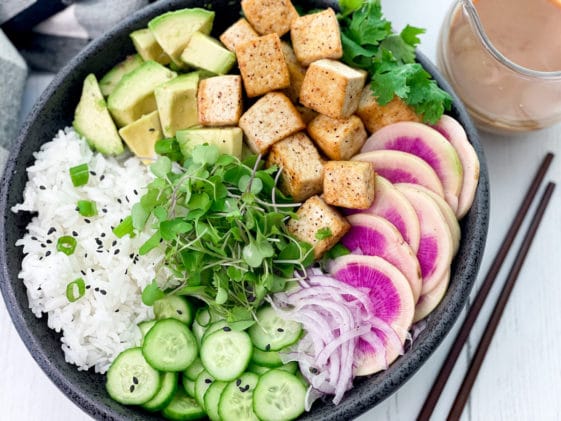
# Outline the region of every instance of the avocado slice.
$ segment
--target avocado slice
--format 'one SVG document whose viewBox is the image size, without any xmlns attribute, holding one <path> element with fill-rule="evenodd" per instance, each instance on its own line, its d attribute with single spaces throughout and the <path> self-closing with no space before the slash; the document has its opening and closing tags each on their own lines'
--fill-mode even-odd
<svg viewBox="0 0 561 421">
<path fill-rule="evenodd" d="M 229 154 L 241 159 L 243 139 L 243 131 L 238 127 L 231 128 L 215 128 L 191 129 L 181 130 L 176 132 L 176 139 L 179 144 L 181 152 L 186 156 L 190 155 L 193 148 L 198 145 L 205 144 L 216 145 L 222 154 Z"/>
<path fill-rule="evenodd" d="M 156 142 L 164 137 L 162 131 L 158 112 L 155 111 L 144 116 L 132 123 L 120 129 L 119 133 L 131 151 L 147 165 L 153 162 L 155 155 L 155 146 Z"/>
<path fill-rule="evenodd" d="M 88 143 L 92 148 L 104 154 L 111 155 L 117 155 L 123 152 L 124 148 L 116 127 L 107 108 L 107 105 L 101 91 L 97 80 L 94 74 L 90 74 L 84 79 L 82 94 L 78 105 L 75 111 L 75 115 L 73 125 L 75 129 Z"/>
<path fill-rule="evenodd" d="M 198 31 L 206 34 L 210 34 L 215 16 L 214 12 L 199 8 L 190 8 L 169 12 L 156 17 L 149 22 L 148 26 L 155 38 L 162 48 L 171 58 L 176 65 L 181 66 L 180 56 L 187 45 L 193 33 Z"/>
<path fill-rule="evenodd" d="M 199 72 L 195 72 L 184 75 L 182 75 L 156 88 L 155 93 L 156 100 L 164 133 L 166 137 L 174 137 L 177 130 L 185 129 L 199 124 L 198 118 L 197 99 L 197 89 L 200 76 Z"/>
<path fill-rule="evenodd" d="M 169 64 L 171 60 L 169 56 L 163 50 L 154 37 L 152 33 L 147 27 L 130 33 L 130 37 L 139 55 L 146 61 L 150 60 L 155 61 L 163 65 Z"/>
<path fill-rule="evenodd" d="M 200 32 L 195 32 L 192 36 L 186 48 L 181 55 L 181 60 L 188 65 L 194 67 L 212 72 L 212 73 L 222 75 L 228 73 L 237 60 L 235 54 L 223 47 L 223 45 L 213 38 Z"/>
<path fill-rule="evenodd" d="M 145 114 L 151 113 L 157 109 L 154 91 L 156 87 L 176 77 L 176 73 L 153 61 L 146 61 L 138 68 L 129 74 L 125 75 L 108 98 L 108 108 L 119 127 L 125 126 L 137 120 Z"/>
<path fill-rule="evenodd" d="M 143 59 L 139 54 L 129 56 L 123 61 L 114 67 L 101 79 L 99 83 L 102 94 L 106 97 L 112 93 L 116 86 L 123 76 L 131 72 L 137 68 L 143 63 Z"/>
</svg>

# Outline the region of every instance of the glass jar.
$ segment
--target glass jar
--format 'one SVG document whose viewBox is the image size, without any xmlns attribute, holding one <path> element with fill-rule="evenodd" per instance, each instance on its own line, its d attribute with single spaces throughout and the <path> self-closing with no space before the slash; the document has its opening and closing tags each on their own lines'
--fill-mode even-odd
<svg viewBox="0 0 561 421">
<path fill-rule="evenodd" d="M 446 17 L 440 35 L 437 60 L 440 68 L 466 106 L 478 126 L 484 130 L 501 133 L 519 132 L 540 129 L 561 121 L 561 71 L 555 72 L 536 71 L 520 66 L 507 58 L 491 43 L 472 0 L 456 0 Z"/>
</svg>

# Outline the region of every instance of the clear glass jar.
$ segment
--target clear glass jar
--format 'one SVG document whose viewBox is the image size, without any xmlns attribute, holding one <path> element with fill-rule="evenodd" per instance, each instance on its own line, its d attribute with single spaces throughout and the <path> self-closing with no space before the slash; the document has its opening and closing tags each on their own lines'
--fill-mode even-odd
<svg viewBox="0 0 561 421">
<path fill-rule="evenodd" d="M 441 30 L 438 48 L 438 65 L 466 106 L 478 126 L 484 130 L 501 133 L 528 131 L 543 128 L 561 121 L 561 72 L 547 72 L 531 70 L 514 63 L 501 54 L 490 41 L 481 22 L 477 11 L 471 0 L 457 0 L 448 13 Z"/>
</svg>

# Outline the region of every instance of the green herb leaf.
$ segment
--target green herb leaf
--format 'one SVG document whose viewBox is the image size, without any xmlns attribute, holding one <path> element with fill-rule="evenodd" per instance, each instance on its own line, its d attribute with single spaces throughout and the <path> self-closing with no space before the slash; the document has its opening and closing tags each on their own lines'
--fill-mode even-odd
<svg viewBox="0 0 561 421">
<path fill-rule="evenodd" d="M 315 237 L 316 239 L 321 241 L 329 238 L 333 235 L 331 230 L 329 227 L 325 227 L 320 229 L 316 232 Z"/>
<path fill-rule="evenodd" d="M 192 152 L 192 156 L 193 162 L 200 164 L 205 164 L 214 165 L 217 161 L 220 155 L 219 149 L 214 145 L 199 145 L 194 148 Z"/>
<path fill-rule="evenodd" d="M 150 165 L 150 168 L 153 174 L 157 177 L 165 178 L 168 173 L 171 172 L 172 164 L 171 160 L 166 156 L 160 156 L 157 161 Z"/>
<path fill-rule="evenodd" d="M 161 290 L 156 281 L 154 280 L 151 284 L 147 285 L 144 289 L 141 298 L 143 303 L 148 306 L 152 306 L 156 301 L 164 297 L 165 297 L 165 293 Z"/>
</svg>

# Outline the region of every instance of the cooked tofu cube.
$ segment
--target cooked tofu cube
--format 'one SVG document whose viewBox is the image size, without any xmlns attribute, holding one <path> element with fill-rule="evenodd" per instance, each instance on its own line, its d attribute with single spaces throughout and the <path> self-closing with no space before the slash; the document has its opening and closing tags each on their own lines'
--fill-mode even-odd
<svg viewBox="0 0 561 421">
<path fill-rule="evenodd" d="M 323 164 L 316 148 L 310 138 L 304 132 L 299 132 L 276 143 L 271 148 L 267 162 L 268 166 L 276 165 L 282 170 L 280 187 L 282 192 L 291 196 L 296 202 L 300 202 L 322 192 L 323 184 Z"/>
<path fill-rule="evenodd" d="M 375 194 L 375 173 L 372 164 L 368 162 L 354 161 L 330 161 L 324 164 L 324 174 L 323 197 L 326 203 L 336 206 L 352 209 L 368 209 L 372 204 Z"/>
<path fill-rule="evenodd" d="M 309 123 L 307 130 L 311 137 L 326 156 L 333 160 L 348 160 L 358 152 L 366 141 L 367 134 L 361 119 L 355 115 L 352 116 L 348 119 L 342 120 L 334 119 L 324 115 L 320 114 Z"/>
<path fill-rule="evenodd" d="M 343 51 L 339 24 L 333 9 L 329 8 L 321 12 L 298 17 L 292 24 L 290 33 L 293 47 L 297 58 L 302 65 L 307 66 L 317 60 L 325 58 L 338 59 L 343 56 Z"/>
<path fill-rule="evenodd" d="M 312 63 L 307 70 L 300 93 L 300 102 L 304 105 L 330 117 L 338 119 L 349 118 L 357 109 L 360 98 L 361 92 L 364 86 L 366 78 L 366 71 L 354 69 L 340 62 L 329 59 L 322 59 Z"/>
<path fill-rule="evenodd" d="M 311 109 L 300 104 L 295 104 L 296 109 L 297 109 L 301 116 L 305 124 L 308 125 L 318 114 L 317 112 Z"/>
<path fill-rule="evenodd" d="M 257 32 L 263 35 L 268 34 L 275 33 L 282 36 L 289 31 L 292 23 L 299 15 L 290 0 L 241 0 L 241 7 L 246 18 Z"/>
<path fill-rule="evenodd" d="M 197 98 L 198 108 L 198 120 L 204 126 L 230 126 L 237 125 L 241 116 L 242 110 L 242 88 L 241 77 L 237 75 L 228 75 L 204 79 L 199 82 Z"/>
<path fill-rule="evenodd" d="M 305 125 L 300 115 L 288 97 L 280 92 L 271 92 L 260 99 L 243 114 L 239 122 L 239 126 L 244 132 L 246 139 L 248 145 L 254 153 L 266 153 L 273 144 L 305 128 Z"/>
<path fill-rule="evenodd" d="M 336 209 L 326 203 L 319 196 L 312 196 L 298 209 L 297 213 L 298 219 L 291 219 L 288 223 L 287 229 L 297 238 L 302 241 L 312 244 L 314 251 L 314 255 L 316 259 L 321 258 L 325 252 L 332 248 L 350 229 L 350 225 L 346 218 L 339 213 Z"/>
<path fill-rule="evenodd" d="M 259 96 L 271 91 L 284 89 L 289 87 L 290 83 L 290 76 L 287 64 L 283 54 L 280 39 L 277 34 L 270 34 L 249 41 L 242 44 L 237 45 L 236 52 L 238 63 L 248 97 L 252 97 Z"/>
<path fill-rule="evenodd" d="M 306 73 L 306 68 L 299 63 L 293 50 L 289 43 L 282 41 L 281 45 L 285 60 L 287 64 L 290 77 L 290 86 L 285 90 L 286 94 L 290 97 L 293 102 L 297 103 L 299 99 L 301 87 Z"/>
<path fill-rule="evenodd" d="M 368 131 L 373 133 L 385 126 L 402 121 L 408 121 L 421 122 L 420 118 L 411 107 L 406 104 L 402 99 L 396 96 L 392 101 L 385 105 L 381 106 L 377 101 L 370 87 L 369 83 L 363 90 L 356 114 L 361 118 Z"/>
<path fill-rule="evenodd" d="M 259 34 L 253 29 L 249 23 L 245 18 L 241 18 L 235 23 L 226 30 L 219 38 L 220 40 L 230 51 L 235 52 L 236 46 L 239 44 L 246 42 L 255 38 L 259 37 Z"/>
</svg>

